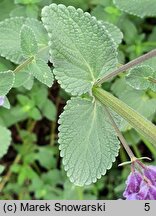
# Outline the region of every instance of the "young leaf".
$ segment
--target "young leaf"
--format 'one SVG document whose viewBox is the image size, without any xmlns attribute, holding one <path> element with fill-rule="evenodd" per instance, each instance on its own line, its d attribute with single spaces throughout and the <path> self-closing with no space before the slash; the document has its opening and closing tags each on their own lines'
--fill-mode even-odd
<svg viewBox="0 0 156 216">
<path fill-rule="evenodd" d="M 10 109 L 10 104 L 8 98 L 5 96 L 0 96 L 0 106 L 2 106 L 6 108 L 6 109 Z"/>
<path fill-rule="evenodd" d="M 119 8 L 119 9 L 131 14 L 138 16 L 142 18 L 147 16 L 152 17 L 152 16 L 156 16 L 156 9 L 155 5 L 156 1 L 154 0 L 133 0 L 129 1 L 123 0 L 113 0 L 115 5 Z"/>
<path fill-rule="evenodd" d="M 56 112 L 57 114 L 56 107 L 55 106 L 51 100 L 47 99 L 44 104 L 42 111 L 43 115 L 48 119 L 52 121 L 56 121 Z"/>
<path fill-rule="evenodd" d="M 94 182 L 107 172 L 105 171 L 111 168 L 112 164 L 115 160 L 115 158 L 118 154 L 119 148 L 119 142 L 115 134 L 115 132 L 111 124 L 108 116 L 103 105 L 97 101 L 93 103 L 90 99 L 72 98 L 67 104 L 63 113 L 60 117 L 59 122 L 61 125 L 59 128 L 59 140 L 61 153 L 60 153 L 63 158 L 63 163 L 68 176 L 73 183 L 80 186 L 88 185 Z"/>
<path fill-rule="evenodd" d="M 20 33 L 21 29 L 24 24 L 28 26 L 32 29 L 35 34 L 36 39 L 38 44 L 39 49 L 40 49 L 47 46 L 47 35 L 45 30 L 42 24 L 37 20 L 29 18 L 19 17 L 12 17 L 14 18 L 7 19 L 1 22 L 0 23 L 0 45 L 1 43 L 0 50 L 0 55 L 4 57 L 17 64 L 20 64 L 24 60 L 21 48 L 20 39 Z"/>
<path fill-rule="evenodd" d="M 13 87 L 17 88 L 24 85 L 30 78 L 30 76 L 33 76 L 31 74 L 24 70 L 22 70 L 18 73 L 15 73 L 15 81 Z"/>
<path fill-rule="evenodd" d="M 34 56 L 38 51 L 38 47 L 36 38 L 34 33 L 31 28 L 25 25 L 22 26 L 24 27 L 22 27 L 20 36 L 21 42 L 21 46 L 22 52 L 24 57 L 28 58 Z"/>
<path fill-rule="evenodd" d="M 30 64 L 29 64 L 27 68 L 30 73 L 37 79 L 41 82 L 48 86 L 49 87 L 51 87 L 53 83 L 54 79 L 54 78 L 53 74 L 51 70 L 48 66 L 46 62 L 45 62 L 41 59 L 36 59 Z"/>
<path fill-rule="evenodd" d="M 15 73 L 11 71 L 8 71 L 4 72 L 0 72 L 0 96 L 6 95 L 10 90 L 13 86 L 15 77 L 14 74 Z"/>
<path fill-rule="evenodd" d="M 7 152 L 8 148 L 11 143 L 11 134 L 9 130 L 2 126 L 0 126 L 0 135 L 1 133 L 0 138 L 0 158 L 2 158 Z"/>
<path fill-rule="evenodd" d="M 156 74 L 151 67 L 147 66 L 143 65 L 145 66 L 139 66 L 131 69 L 126 77 L 126 82 L 132 87 L 138 90 L 145 90 L 150 89 L 154 91 L 156 91 Z"/>
<path fill-rule="evenodd" d="M 49 44 L 50 46 L 51 61 L 53 62 L 55 68 L 54 73 L 58 81 L 65 90 L 73 95 L 80 95 L 83 93 L 90 91 L 95 81 L 100 78 L 105 74 L 107 74 L 115 68 L 117 64 L 117 56 L 116 47 L 112 39 L 109 35 L 105 27 L 93 17 L 89 13 L 85 13 L 80 9 L 76 10 L 73 6 L 66 7 L 63 5 L 59 5 L 54 4 L 45 7 L 42 12 L 42 17 L 43 23 L 48 32 L 50 40 Z"/>
</svg>

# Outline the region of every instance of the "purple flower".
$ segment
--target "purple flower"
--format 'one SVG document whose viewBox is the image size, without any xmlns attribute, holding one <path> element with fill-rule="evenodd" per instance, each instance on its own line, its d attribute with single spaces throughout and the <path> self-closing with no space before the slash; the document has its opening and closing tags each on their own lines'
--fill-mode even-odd
<svg viewBox="0 0 156 216">
<path fill-rule="evenodd" d="M 123 194 L 123 195 L 126 199 L 127 200 L 156 200 L 156 167 L 154 166 L 149 166 L 147 167 L 141 167 L 141 173 L 136 170 L 133 170 L 128 177 L 126 183 L 126 188 Z"/>
<path fill-rule="evenodd" d="M 5 97 L 4 96 L 0 96 L 0 106 L 3 106 Z"/>
<path fill-rule="evenodd" d="M 135 194 L 139 192 L 141 181 L 142 183 L 142 178 L 141 174 L 137 171 L 134 171 L 133 173 L 132 171 L 128 177 L 127 182 L 126 180 L 127 187 L 123 195 L 125 196 L 123 197 L 127 197 L 131 195 L 131 194 Z"/>
<path fill-rule="evenodd" d="M 149 166 L 144 169 L 144 174 L 152 183 L 152 184 L 156 186 L 156 167 L 154 166 Z"/>
</svg>

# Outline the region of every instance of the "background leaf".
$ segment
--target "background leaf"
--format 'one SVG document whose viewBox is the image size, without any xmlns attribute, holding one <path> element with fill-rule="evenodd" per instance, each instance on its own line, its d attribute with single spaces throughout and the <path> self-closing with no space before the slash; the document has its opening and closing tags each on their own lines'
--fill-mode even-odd
<svg viewBox="0 0 156 216">
<path fill-rule="evenodd" d="M 89 13 L 85 13 L 80 9 L 76 10 L 75 8 L 70 6 L 66 7 L 63 5 L 59 5 L 53 4 L 48 7 L 45 7 L 42 12 L 42 18 L 44 25 L 47 30 L 49 34 L 50 42 L 50 48 L 51 60 L 55 67 L 54 72 L 58 81 L 64 89 L 74 95 L 80 95 L 83 93 L 90 91 L 95 81 L 115 68 L 117 64 L 117 55 L 115 45 L 109 35 L 104 26 L 100 23 L 93 17 L 91 17 Z M 81 19 L 79 18 L 81 15 Z"/>
<path fill-rule="evenodd" d="M 113 84 L 111 88 L 112 92 L 120 99 L 132 108 L 137 111 L 145 117 L 151 120 L 153 116 L 156 112 L 156 98 L 152 98 L 144 91 L 137 90 L 128 85 L 127 84 L 125 78 L 119 78 L 121 79 L 117 79 Z M 128 130 L 132 128 L 125 120 L 122 120 L 121 127 L 122 130 L 124 131 Z"/>
<path fill-rule="evenodd" d="M 4 127 L 0 126 L 0 158 L 2 158 L 7 152 L 8 148 L 11 143 L 11 134 L 9 130 Z"/>
<path fill-rule="evenodd" d="M 143 90 L 152 89 L 150 90 L 156 91 L 156 71 L 152 71 L 154 70 L 150 67 L 148 66 L 143 65 L 145 66 L 139 66 L 131 69 L 127 75 L 126 78 L 126 82 L 132 87 L 138 90 Z"/>
<path fill-rule="evenodd" d="M 61 154 L 63 158 L 63 163 L 68 176 L 73 183 L 80 186 L 88 185 L 94 182 L 107 172 L 105 171 L 111 168 L 112 164 L 115 160 L 115 158 L 118 154 L 119 146 L 119 142 L 105 110 L 104 106 L 97 102 L 92 103 L 92 101 L 90 100 L 78 98 L 72 98 L 67 104 L 63 113 L 60 117 L 59 122 L 61 125 L 59 129 L 59 139 Z"/>
<path fill-rule="evenodd" d="M 14 72 L 10 71 L 5 71 L 7 72 L 0 72 L 0 96 L 6 95 L 10 90 L 13 86 L 15 77 L 14 76 Z"/>
<path fill-rule="evenodd" d="M 115 5 L 120 9 L 126 12 L 131 14 L 136 15 L 143 18 L 143 17 L 147 16 L 151 17 L 152 16 L 156 16 L 156 9 L 155 5 L 156 1 L 154 0 L 133 0 L 129 1 L 123 0 L 113 0 Z"/>
</svg>

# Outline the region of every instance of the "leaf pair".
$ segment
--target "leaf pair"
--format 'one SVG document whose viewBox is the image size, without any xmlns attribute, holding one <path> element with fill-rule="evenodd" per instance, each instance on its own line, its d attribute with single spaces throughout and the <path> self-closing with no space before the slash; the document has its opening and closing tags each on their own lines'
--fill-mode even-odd
<svg viewBox="0 0 156 216">
<path fill-rule="evenodd" d="M 73 7 L 53 4 L 44 8 L 42 12 L 42 20 L 44 25 L 48 32 L 51 60 L 55 67 L 54 72 L 55 75 L 62 88 L 74 96 L 79 96 L 85 93 L 89 93 L 91 94 L 94 83 L 104 75 L 110 73 L 117 65 L 117 46 L 121 41 L 122 35 L 119 30 L 115 28 L 116 34 L 112 38 L 114 27 L 108 23 L 107 23 L 105 27 L 104 23 L 98 21 L 88 13 L 84 13 L 81 9 L 76 9 Z M 71 181 L 78 185 L 87 185 L 92 183 L 105 174 L 107 169 L 110 169 L 118 153 L 119 147 L 119 143 L 104 107 L 98 101 L 87 98 L 76 97 L 68 101 L 64 111 L 60 118 L 59 137 L 60 148 L 64 166 Z"/>
<path fill-rule="evenodd" d="M 25 65 L 25 62 L 29 61 L 28 67 L 20 67 L 20 71 L 23 74 L 16 73 L 15 78 L 15 82 L 14 87 L 18 87 L 24 85 L 30 89 L 33 83 L 33 77 L 34 77 L 51 88 L 53 81 L 53 76 L 52 72 L 48 66 L 46 62 L 48 61 L 47 35 L 45 30 L 42 24 L 38 20 L 27 18 L 20 17 L 16 18 L 7 19 L 0 23 L 0 40 L 1 44 L 0 51 L 0 55 L 6 58 L 15 63 Z M 21 69 L 24 68 L 22 71 Z"/>
</svg>

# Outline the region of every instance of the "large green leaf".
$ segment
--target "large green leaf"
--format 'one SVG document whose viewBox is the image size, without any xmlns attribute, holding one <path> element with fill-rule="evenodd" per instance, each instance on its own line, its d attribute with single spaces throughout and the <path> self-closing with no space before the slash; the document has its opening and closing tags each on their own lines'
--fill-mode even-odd
<svg viewBox="0 0 156 216">
<path fill-rule="evenodd" d="M 2 158 L 7 152 L 8 148 L 11 143 L 11 134 L 9 130 L 4 127 L 0 126 L 0 158 Z"/>
<path fill-rule="evenodd" d="M 6 71 L 4 72 L 0 72 L 0 96 L 6 95 L 10 90 L 13 86 L 14 82 L 14 73 L 11 71 Z"/>
<path fill-rule="evenodd" d="M 130 1 L 126 0 L 113 0 L 115 5 L 120 9 L 128 13 L 139 16 L 139 17 L 143 17 L 147 16 L 151 17 L 152 16 L 156 16 L 156 6 L 155 8 L 156 1 L 154 0 L 128 0 Z"/>
<path fill-rule="evenodd" d="M 1 22 L 0 23 L 0 45 L 1 43 L 0 50 L 0 55 L 6 58 L 15 63 L 20 64 L 24 59 L 21 48 L 20 36 L 20 32 L 22 27 L 24 24 L 28 26 L 32 29 L 35 34 L 39 49 L 45 48 L 47 45 L 47 34 L 42 24 L 42 23 L 37 20 L 29 18 L 18 17 L 14 17 L 14 18 L 7 19 Z"/>
<path fill-rule="evenodd" d="M 68 176 L 73 183 L 80 186 L 90 184 L 98 179 L 107 172 L 105 171 L 111 168 L 112 164 L 115 160 L 115 158 L 118 154 L 119 146 L 119 142 L 116 136 L 104 106 L 97 101 L 92 102 L 91 100 L 87 99 L 76 98 L 72 98 L 67 104 L 63 113 L 60 117 L 59 122 L 61 125 L 59 128 L 59 140 L 61 155 L 63 158 L 63 163 Z"/>
<path fill-rule="evenodd" d="M 143 65 L 144 66 L 139 66 L 131 69 L 127 75 L 126 78 L 127 83 L 134 88 L 138 90 L 143 90 L 152 89 L 150 90 L 156 91 L 156 73 L 151 67 Z"/>
<path fill-rule="evenodd" d="M 99 22 L 93 17 L 89 13 L 85 13 L 80 9 L 76 10 L 73 6 L 65 7 L 64 5 L 60 5 L 52 4 L 52 5 L 45 7 L 42 12 L 42 17 L 43 23 L 48 32 L 50 40 L 50 48 L 51 60 L 55 67 L 54 72 L 58 81 L 65 90 L 70 93 L 74 95 L 80 95 L 83 93 L 90 91 L 95 81 L 100 78 L 105 74 L 107 74 L 115 68 L 117 64 L 117 57 L 116 46 L 106 29 L 101 22 Z"/>
</svg>

